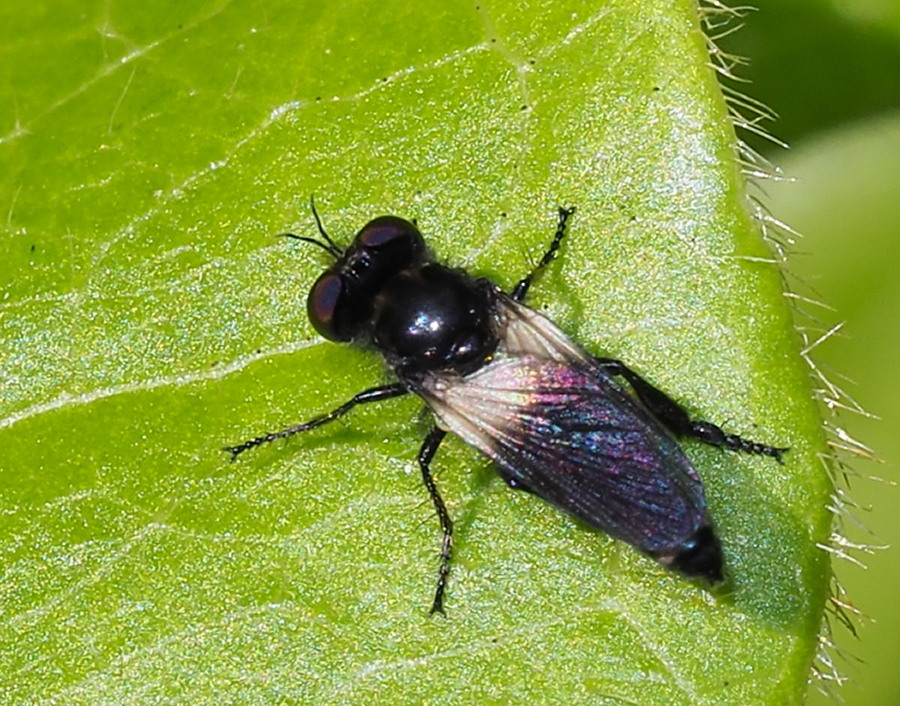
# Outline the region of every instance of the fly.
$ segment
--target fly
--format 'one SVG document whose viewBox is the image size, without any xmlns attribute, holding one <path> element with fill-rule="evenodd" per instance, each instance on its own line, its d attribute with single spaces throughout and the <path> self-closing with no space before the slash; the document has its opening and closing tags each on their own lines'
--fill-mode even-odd
<svg viewBox="0 0 900 706">
<path fill-rule="evenodd" d="M 535 277 L 555 259 L 575 208 L 559 208 L 555 237 L 536 267 L 507 294 L 494 282 L 436 262 L 415 223 L 393 216 L 381 216 L 364 225 L 348 248 L 340 248 L 325 231 L 313 203 L 311 207 L 321 239 L 286 234 L 324 249 L 335 261 L 314 283 L 306 303 L 313 328 L 327 340 L 375 348 L 395 375 L 397 381 L 365 390 L 332 411 L 300 424 L 225 448 L 233 458 L 252 448 L 320 427 L 347 414 L 353 407 L 413 393 L 423 399 L 435 420 L 419 451 L 418 464 L 441 527 L 440 566 L 431 612 L 442 612 L 452 552 L 453 523 L 432 476 L 431 461 L 449 431 L 490 458 L 508 487 L 538 496 L 585 523 L 631 545 L 670 569 L 713 584 L 723 581 L 723 554 L 707 506 L 701 479 L 677 441 L 687 437 L 724 449 L 772 457 L 780 462 L 787 449 L 754 442 L 726 432 L 711 422 L 693 419 L 682 406 L 617 359 L 592 356 L 547 318 L 523 303 Z"/>
</svg>

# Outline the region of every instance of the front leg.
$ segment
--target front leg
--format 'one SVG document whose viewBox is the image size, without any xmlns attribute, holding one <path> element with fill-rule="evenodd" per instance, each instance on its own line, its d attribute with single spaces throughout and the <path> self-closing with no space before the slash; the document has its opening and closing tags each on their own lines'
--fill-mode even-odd
<svg viewBox="0 0 900 706">
<path fill-rule="evenodd" d="M 223 447 L 223 450 L 230 452 L 232 462 L 242 453 L 257 446 L 313 429 L 340 418 L 358 405 L 396 397 L 408 393 L 407 387 L 400 382 L 387 385 L 371 388 L 357 394 L 350 400 L 332 411 L 304 423 L 292 426 L 277 432 L 269 433 L 246 441 L 236 445 Z"/>
<path fill-rule="evenodd" d="M 651 413 L 675 436 L 693 438 L 710 445 L 735 451 L 772 457 L 782 464 L 782 457 L 789 449 L 785 447 L 775 447 L 748 440 L 736 435 L 727 433 L 718 426 L 708 421 L 691 419 L 687 411 L 666 394 L 645 380 L 619 360 L 607 358 L 595 358 L 596 362 L 607 372 L 612 375 L 622 377 L 629 383 L 638 398 Z"/>
<path fill-rule="evenodd" d="M 564 208 L 560 207 L 558 210 L 558 221 L 556 233 L 549 247 L 536 267 L 524 278 L 520 280 L 510 295 L 512 299 L 518 302 L 523 302 L 532 283 L 539 272 L 553 261 L 564 237 L 566 233 L 566 224 L 568 219 L 575 211 L 575 207 Z"/>
</svg>

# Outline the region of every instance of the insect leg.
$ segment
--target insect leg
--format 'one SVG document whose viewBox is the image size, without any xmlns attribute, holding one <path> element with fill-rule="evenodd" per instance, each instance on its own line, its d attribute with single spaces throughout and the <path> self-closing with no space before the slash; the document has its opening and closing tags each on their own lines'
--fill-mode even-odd
<svg viewBox="0 0 900 706">
<path fill-rule="evenodd" d="M 675 435 L 693 438 L 713 446 L 735 451 L 772 457 L 781 463 L 783 455 L 789 448 L 770 446 L 727 433 L 718 426 L 708 421 L 691 419 L 687 411 L 666 394 L 645 380 L 618 360 L 606 358 L 596 358 L 597 363 L 605 369 L 609 374 L 622 377 L 626 379 L 639 399 L 658 420 Z"/>
<path fill-rule="evenodd" d="M 241 453 L 257 446 L 313 429 L 335 420 L 344 415 L 359 404 L 369 403 L 400 396 L 407 393 L 408 389 L 400 382 L 387 385 L 371 388 L 357 394 L 351 399 L 339 407 L 307 422 L 289 427 L 280 431 L 267 434 L 251 439 L 237 445 L 223 447 L 223 450 L 230 452 L 232 456 L 232 461 Z"/>
<path fill-rule="evenodd" d="M 436 426 L 429 432 L 421 447 L 418 458 L 424 484 L 429 493 L 439 519 L 443 535 L 440 556 L 439 576 L 431 610 L 432 615 L 437 612 L 444 614 L 443 603 L 443 598 L 446 586 L 452 552 L 452 540 L 453 524 L 445 505 L 436 486 L 430 470 L 430 463 L 442 441 L 446 435 L 446 431 Z"/>
<path fill-rule="evenodd" d="M 536 267 L 524 278 L 516 285 L 511 294 L 511 298 L 518 302 L 523 302 L 532 283 L 538 272 L 548 265 L 555 257 L 565 233 L 566 224 L 568 219 L 575 211 L 575 207 L 564 208 L 560 207 L 558 211 L 559 218 L 555 235 L 549 247 Z"/>
</svg>

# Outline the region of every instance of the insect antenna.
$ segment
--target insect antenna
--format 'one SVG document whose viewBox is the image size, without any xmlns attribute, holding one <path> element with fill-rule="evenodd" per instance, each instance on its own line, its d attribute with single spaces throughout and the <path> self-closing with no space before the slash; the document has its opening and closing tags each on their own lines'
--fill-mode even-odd
<svg viewBox="0 0 900 706">
<path fill-rule="evenodd" d="M 278 237 L 285 237 L 313 244 L 323 249 L 336 259 L 340 258 L 343 251 L 335 246 L 334 244 L 326 243 L 310 237 L 297 235 L 292 233 L 285 233 L 283 234 L 278 234 Z"/>
<path fill-rule="evenodd" d="M 337 260 L 343 255 L 343 249 L 338 246 L 331 238 L 324 229 L 319 215 L 316 209 L 313 196 L 310 197 L 310 206 L 320 235 L 324 238 L 324 242 L 307 236 L 301 236 L 291 233 L 279 234 L 279 237 L 286 237 L 313 244 L 321 248 L 330 254 Z"/>
</svg>

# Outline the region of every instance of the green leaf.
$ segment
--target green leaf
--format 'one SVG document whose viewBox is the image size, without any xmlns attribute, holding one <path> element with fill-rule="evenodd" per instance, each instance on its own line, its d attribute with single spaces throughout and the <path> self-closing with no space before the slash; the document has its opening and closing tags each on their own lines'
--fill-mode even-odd
<svg viewBox="0 0 900 706">
<path fill-rule="evenodd" d="M 2 10 L 0 148 L 4 267 L 2 278 L 2 588 L 1 691 L 7 702 L 86 703 L 589 703 L 694 704 L 796 703 L 802 700 L 827 588 L 828 482 L 819 459 L 825 445 L 776 267 L 749 216 L 723 100 L 710 68 L 696 7 L 688 2 L 439 5 L 192 2 L 152 10 L 129 0 L 119 3 L 31 3 Z M 219 447 L 308 418 L 387 378 L 375 354 L 320 342 L 305 319 L 304 296 L 325 261 L 321 252 L 272 237 L 282 231 L 314 233 L 306 202 L 314 192 L 330 234 L 344 243 L 369 218 L 385 211 L 416 219 L 439 256 L 510 286 L 536 262 L 552 235 L 557 204 L 579 207 L 561 257 L 536 285 L 532 300 L 593 351 L 622 358 L 701 416 L 759 441 L 792 447 L 786 465 L 685 444 L 702 476 L 727 557 L 730 591 L 710 593 L 495 479 L 488 462 L 457 441 L 443 446 L 435 465 L 457 529 L 446 619 L 428 616 L 440 536 L 414 462 L 426 423 L 414 399 L 381 404 L 304 438 L 258 450 L 230 465 Z"/>
</svg>

